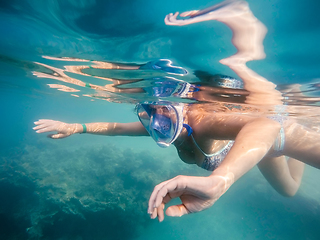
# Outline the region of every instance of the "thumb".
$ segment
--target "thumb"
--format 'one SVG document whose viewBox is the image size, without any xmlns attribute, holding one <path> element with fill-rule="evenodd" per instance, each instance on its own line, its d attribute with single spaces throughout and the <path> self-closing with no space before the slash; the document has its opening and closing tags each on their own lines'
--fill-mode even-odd
<svg viewBox="0 0 320 240">
<path fill-rule="evenodd" d="M 181 204 L 180 205 L 176 205 L 168 207 L 166 211 L 166 215 L 168 216 L 175 217 L 180 217 L 184 215 L 189 213 L 188 209 L 184 206 L 186 205 Z"/>
<path fill-rule="evenodd" d="M 59 133 L 60 134 L 49 134 L 48 137 L 54 139 L 64 138 L 68 136 L 67 135 Z"/>
</svg>

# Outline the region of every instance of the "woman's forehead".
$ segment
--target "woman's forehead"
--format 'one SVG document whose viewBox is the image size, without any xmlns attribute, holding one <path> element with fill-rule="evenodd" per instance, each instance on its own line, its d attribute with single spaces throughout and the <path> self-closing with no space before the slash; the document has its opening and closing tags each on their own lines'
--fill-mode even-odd
<svg viewBox="0 0 320 240">
<path fill-rule="evenodd" d="M 155 109 L 165 109 L 169 110 L 169 107 L 166 105 L 154 105 L 150 104 L 149 107 Z"/>
</svg>

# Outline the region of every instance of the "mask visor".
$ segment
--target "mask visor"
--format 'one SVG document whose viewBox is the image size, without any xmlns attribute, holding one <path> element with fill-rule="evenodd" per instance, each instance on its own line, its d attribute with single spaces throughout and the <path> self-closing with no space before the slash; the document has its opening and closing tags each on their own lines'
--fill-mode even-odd
<svg viewBox="0 0 320 240">
<path fill-rule="evenodd" d="M 173 106 L 169 105 L 164 105 L 142 104 L 137 104 L 137 114 L 139 119 L 150 135 L 156 142 L 160 147 L 168 147 L 176 138 L 178 133 L 179 125 L 179 118 L 178 114 L 176 110 Z"/>
</svg>

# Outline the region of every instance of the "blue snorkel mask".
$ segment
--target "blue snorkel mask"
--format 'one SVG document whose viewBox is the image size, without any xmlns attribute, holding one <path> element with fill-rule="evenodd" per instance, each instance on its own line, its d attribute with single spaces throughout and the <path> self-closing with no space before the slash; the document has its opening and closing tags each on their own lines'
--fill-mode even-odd
<svg viewBox="0 0 320 240">
<path fill-rule="evenodd" d="M 182 130 L 183 126 L 183 107 L 181 104 L 173 105 L 172 104 L 168 105 L 168 104 L 164 105 L 164 102 L 154 102 L 150 103 L 141 103 L 137 104 L 136 109 L 139 119 L 150 135 L 156 142 L 160 147 L 167 147 L 176 140 Z"/>
</svg>

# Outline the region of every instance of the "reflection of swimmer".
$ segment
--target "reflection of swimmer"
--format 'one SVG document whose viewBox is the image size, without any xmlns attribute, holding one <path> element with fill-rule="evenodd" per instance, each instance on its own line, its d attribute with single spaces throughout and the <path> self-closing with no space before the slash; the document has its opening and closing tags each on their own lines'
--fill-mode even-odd
<svg viewBox="0 0 320 240">
<path fill-rule="evenodd" d="M 63 69 L 51 66 L 43 63 L 35 62 L 40 68 L 32 72 L 34 76 L 41 78 L 48 78 L 82 87 L 89 88 L 100 92 L 96 95 L 90 95 L 93 97 L 103 98 L 102 91 L 107 97 L 109 93 L 135 93 L 144 92 L 142 88 L 125 88 L 121 89 L 120 86 L 132 83 L 140 82 L 140 81 L 149 79 L 119 79 L 101 76 L 93 74 L 96 70 L 106 70 L 111 69 L 116 71 L 119 70 L 125 70 L 129 71 L 140 70 L 144 71 L 149 70 L 150 74 L 164 74 L 184 76 L 184 75 L 188 74 L 187 70 L 181 67 L 172 65 L 171 61 L 167 59 L 161 59 L 148 62 L 144 64 L 129 64 L 95 61 L 91 61 L 82 59 L 66 58 L 57 58 L 45 56 L 42 57 L 51 60 L 71 62 L 70 61 L 83 63 L 83 65 L 66 65 Z M 69 75 L 68 73 L 91 77 L 94 82 L 98 79 L 107 81 L 103 85 L 99 85 L 90 83 L 90 79 L 88 77 L 89 82 L 85 82 Z M 80 90 L 61 85 L 61 87 L 56 90 L 68 92 L 79 91 Z M 55 88 L 56 84 L 49 84 L 48 87 Z M 90 69 L 91 75 L 85 72 Z M 88 96 L 87 94 L 82 96 Z"/>
<path fill-rule="evenodd" d="M 130 82 L 127 82 L 113 86 L 117 91 L 118 93 L 129 94 L 131 93 L 130 97 L 138 99 L 140 93 L 141 100 L 145 100 L 150 96 L 152 100 L 155 97 L 163 99 L 171 99 L 176 98 L 178 102 L 184 99 L 200 102 L 222 102 L 245 103 L 246 97 L 250 94 L 245 90 L 243 88 L 243 81 L 228 76 L 220 75 L 211 75 L 206 73 L 206 77 L 199 75 L 200 82 L 190 83 L 170 77 L 158 77 L 147 79 L 142 79 Z M 103 94 L 108 95 L 108 93 L 100 92 L 103 97 Z"/>
<path fill-rule="evenodd" d="M 171 74 L 180 75 L 182 76 L 188 74 L 187 70 L 186 70 L 183 68 L 175 66 L 172 66 L 172 62 L 170 60 L 166 59 L 160 59 L 162 60 L 152 61 L 140 66 L 139 69 L 146 69 L 161 70 Z"/>
<path fill-rule="evenodd" d="M 254 16 L 249 7 L 247 2 L 235 0 L 228 0 L 222 3 L 204 10 L 197 10 L 185 12 L 180 14 L 180 20 L 179 17 L 178 12 L 174 14 L 168 14 L 165 19 L 165 23 L 168 25 L 180 26 L 187 25 L 204 21 L 214 20 L 219 21 L 227 25 L 233 31 L 232 43 L 238 49 L 237 53 L 230 57 L 220 60 L 220 62 L 233 70 L 244 82 L 244 87 L 250 94 L 247 98 L 246 103 L 253 104 L 281 104 L 281 94 L 275 90 L 275 85 L 247 67 L 246 64 L 249 61 L 263 59 L 265 58 L 265 54 L 263 45 L 263 41 L 267 31 L 266 27 Z"/>
<path fill-rule="evenodd" d="M 244 85 L 242 79 L 236 79 L 232 77 L 224 75 L 216 74 L 217 75 L 212 75 L 208 73 L 200 71 L 195 71 L 195 75 L 200 79 L 200 82 L 193 83 L 199 88 L 199 91 L 193 93 L 192 98 L 200 102 L 224 102 L 241 103 L 245 103 L 246 99 L 249 94 L 249 92 L 244 89 Z"/>
</svg>

